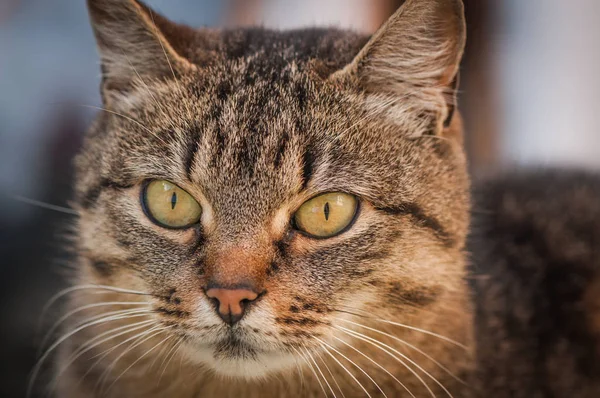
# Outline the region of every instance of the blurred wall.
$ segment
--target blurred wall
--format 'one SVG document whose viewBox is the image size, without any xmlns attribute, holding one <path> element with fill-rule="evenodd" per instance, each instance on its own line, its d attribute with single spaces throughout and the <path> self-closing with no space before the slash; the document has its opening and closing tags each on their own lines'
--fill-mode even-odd
<svg viewBox="0 0 600 398">
<path fill-rule="evenodd" d="M 498 0 L 502 19 L 497 31 L 498 51 L 495 56 L 499 93 L 501 100 L 501 131 L 499 151 L 504 164 L 547 164 L 577 166 L 600 169 L 600 127 L 598 121 L 600 114 L 600 0 Z"/>
</svg>

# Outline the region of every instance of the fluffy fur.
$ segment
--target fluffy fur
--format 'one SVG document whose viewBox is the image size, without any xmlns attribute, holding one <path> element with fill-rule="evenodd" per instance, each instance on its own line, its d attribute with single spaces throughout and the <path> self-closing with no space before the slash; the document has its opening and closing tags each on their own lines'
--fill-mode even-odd
<svg viewBox="0 0 600 398">
<path fill-rule="evenodd" d="M 500 177 L 480 185 L 476 192 L 473 230 L 469 245 L 472 252 L 474 287 L 477 298 L 475 323 L 479 360 L 476 379 L 484 397 L 567 397 L 590 398 L 600 396 L 600 180 L 597 175 L 573 172 L 539 171 Z"/>
<path fill-rule="evenodd" d="M 221 31 L 189 28 L 172 23 L 134 0 L 88 0 L 90 13 L 102 60 L 104 108 L 90 130 L 77 163 L 76 199 L 78 264 L 64 332 L 77 331 L 60 345 L 53 389 L 68 397 L 312 396 L 342 394 L 346 397 L 385 393 L 391 396 L 467 394 L 463 381 L 471 365 L 471 322 L 464 253 L 469 217 L 469 186 L 459 116 L 453 112 L 456 75 L 465 40 L 462 4 L 459 0 L 410 0 L 371 38 L 333 29 L 281 32 L 259 29 Z M 319 192 L 346 191 L 360 198 L 360 212 L 351 228 L 336 238 L 317 240 L 298 234 L 290 221 L 296 208 Z M 167 230 L 152 223 L 143 213 L 139 200 L 142 183 L 153 178 L 170 180 L 189 192 L 204 208 L 200 225 L 186 230 Z M 238 324 L 230 326 L 221 321 L 204 290 L 214 277 L 231 285 L 249 281 L 264 292 Z"/>
</svg>

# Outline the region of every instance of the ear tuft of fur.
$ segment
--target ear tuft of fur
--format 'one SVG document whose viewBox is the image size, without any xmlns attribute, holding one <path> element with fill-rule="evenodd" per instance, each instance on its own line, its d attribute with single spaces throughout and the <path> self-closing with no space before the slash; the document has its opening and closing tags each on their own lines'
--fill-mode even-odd
<svg viewBox="0 0 600 398">
<path fill-rule="evenodd" d="M 390 96 L 396 96 L 404 101 L 410 100 L 417 101 L 415 108 L 427 113 L 434 113 L 438 132 L 449 125 L 454 108 L 456 87 L 459 64 L 464 51 L 466 36 L 466 29 L 463 4 L 461 0 L 407 0 L 404 4 L 374 35 L 353 61 L 347 67 L 333 75 L 334 79 L 348 80 L 366 93 Z"/>
<path fill-rule="evenodd" d="M 156 78 L 174 77 L 183 71 L 195 67 L 177 52 L 165 35 L 164 31 L 175 31 L 180 27 L 159 15 L 142 3 L 136 0 L 87 0 L 88 8 L 102 63 L 103 83 L 102 91 L 105 103 L 128 92 L 135 80 L 143 77 Z"/>
</svg>

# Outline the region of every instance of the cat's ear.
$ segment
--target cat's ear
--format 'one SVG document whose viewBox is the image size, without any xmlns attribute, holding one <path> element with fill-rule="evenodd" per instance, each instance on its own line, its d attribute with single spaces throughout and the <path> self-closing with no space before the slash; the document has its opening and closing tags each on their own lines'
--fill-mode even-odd
<svg viewBox="0 0 600 398">
<path fill-rule="evenodd" d="M 466 30 L 462 0 L 406 0 L 403 6 L 378 30 L 350 64 L 333 75 L 331 79 L 341 79 L 354 85 L 358 85 L 360 89 L 370 94 L 396 96 L 406 104 L 413 100 L 413 106 L 418 112 L 432 116 L 433 133 L 439 133 L 450 124 L 454 112 L 455 94 L 457 87 L 459 65 L 465 46 Z"/>
<path fill-rule="evenodd" d="M 177 52 L 173 44 L 177 42 L 177 36 L 188 34 L 185 28 L 169 21 L 155 12 L 138 0 L 86 0 L 101 59 L 103 80 L 102 92 L 105 103 L 126 96 L 136 79 L 153 78 L 173 78 L 187 70 L 193 69 L 194 65 Z"/>
</svg>

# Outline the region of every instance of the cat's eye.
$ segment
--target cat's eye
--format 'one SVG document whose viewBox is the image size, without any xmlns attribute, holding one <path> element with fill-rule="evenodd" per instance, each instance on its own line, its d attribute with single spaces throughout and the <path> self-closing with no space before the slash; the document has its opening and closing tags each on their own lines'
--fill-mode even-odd
<svg viewBox="0 0 600 398">
<path fill-rule="evenodd" d="M 294 220 L 296 228 L 308 235 L 318 238 L 328 238 L 339 234 L 348 228 L 352 223 L 356 215 L 358 208 L 358 201 L 356 197 L 345 193 L 338 192 L 336 193 L 328 193 L 317 196 L 304 203 L 297 211 L 294 216 Z"/>
<path fill-rule="evenodd" d="M 168 228 L 186 228 L 198 223 L 202 213 L 201 205 L 188 193 L 176 185 L 166 180 L 153 180 L 146 184 L 142 191 L 142 203 L 145 213 L 152 221 L 161 226 Z"/>
</svg>

